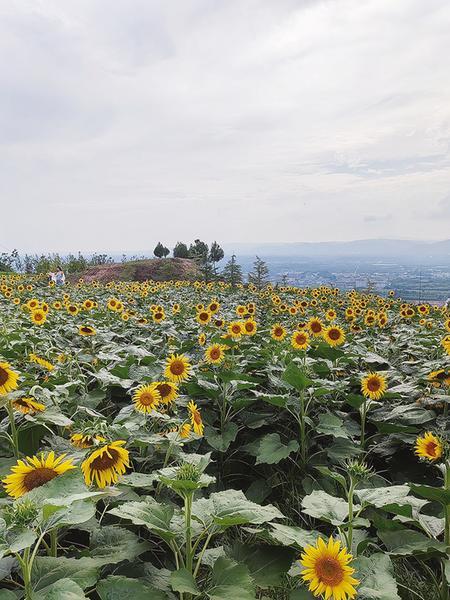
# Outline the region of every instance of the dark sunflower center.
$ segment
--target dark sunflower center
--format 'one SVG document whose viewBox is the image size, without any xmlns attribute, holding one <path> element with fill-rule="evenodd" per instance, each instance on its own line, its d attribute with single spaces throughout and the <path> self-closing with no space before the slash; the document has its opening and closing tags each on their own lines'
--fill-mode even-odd
<svg viewBox="0 0 450 600">
<path fill-rule="evenodd" d="M 208 314 L 206 313 L 200 313 L 199 318 L 200 316 L 200 320 L 204 321 L 208 320 Z"/>
<path fill-rule="evenodd" d="M 91 333 L 92 331 L 93 330 L 89 327 L 82 327 L 82 332 L 85 333 Z"/>
<path fill-rule="evenodd" d="M 342 583 L 344 576 L 344 572 L 340 563 L 336 558 L 328 557 L 317 559 L 315 568 L 318 578 L 321 582 L 328 586 L 337 586 Z"/>
<path fill-rule="evenodd" d="M 322 328 L 320 324 L 321 323 L 316 322 L 312 322 L 314 323 L 311 323 L 311 330 L 315 333 L 316 333 L 320 332 Z"/>
<path fill-rule="evenodd" d="M 220 350 L 217 348 L 212 348 L 210 352 L 210 357 L 215 360 L 219 358 L 221 354 Z"/>
<path fill-rule="evenodd" d="M 376 378 L 370 378 L 367 383 L 367 386 L 370 391 L 375 392 L 379 390 L 381 386 L 381 381 Z"/>
<path fill-rule="evenodd" d="M 185 369 L 184 364 L 183 362 L 179 360 L 175 360 L 175 361 L 171 363 L 170 368 L 171 373 L 178 376 L 183 374 Z"/>
<path fill-rule="evenodd" d="M 275 328 L 274 332 L 275 336 L 280 337 L 283 333 L 283 329 L 280 327 L 276 327 L 278 328 Z"/>
<path fill-rule="evenodd" d="M 341 335 L 339 330 L 337 329 L 331 329 L 329 332 L 329 337 L 333 340 L 339 340 Z"/>
<path fill-rule="evenodd" d="M 203 422 L 202 421 L 200 414 L 197 410 L 194 410 L 192 414 L 193 419 L 196 425 L 199 425 Z"/>
<path fill-rule="evenodd" d="M 436 452 L 438 445 L 433 441 L 431 441 L 426 444 L 426 452 L 429 456 L 434 457 L 436 456 Z"/>
<path fill-rule="evenodd" d="M 91 469 L 101 471 L 106 470 L 116 465 L 119 454 L 115 449 L 110 448 L 108 453 L 104 452 L 103 456 L 99 456 L 94 459 L 91 464 Z"/>
<path fill-rule="evenodd" d="M 166 383 L 162 383 L 157 386 L 157 388 L 162 398 L 164 398 L 170 395 L 172 388 Z"/>
<path fill-rule="evenodd" d="M 36 313 L 35 316 L 35 320 L 38 321 L 42 320 L 43 316 L 42 314 L 38 313 Z"/>
<path fill-rule="evenodd" d="M 37 487 L 41 486 L 55 478 L 58 474 L 54 469 L 45 467 L 40 467 L 26 474 L 23 481 L 25 488 L 29 491 Z"/>
<path fill-rule="evenodd" d="M 0 367 L 0 386 L 5 384 L 8 380 L 9 379 L 9 375 L 8 373 L 4 368 Z"/>
<path fill-rule="evenodd" d="M 304 335 L 298 335 L 296 339 L 297 343 L 300 344 L 304 344 L 306 341 L 306 339 Z"/>
<path fill-rule="evenodd" d="M 154 402 L 154 398 L 152 394 L 147 392 L 145 392 L 139 397 L 139 401 L 141 405 L 147 406 L 152 405 Z"/>
<path fill-rule="evenodd" d="M 23 407 L 30 408 L 31 406 L 28 402 L 23 399 L 18 399 L 14 401 L 14 405 Z"/>
</svg>

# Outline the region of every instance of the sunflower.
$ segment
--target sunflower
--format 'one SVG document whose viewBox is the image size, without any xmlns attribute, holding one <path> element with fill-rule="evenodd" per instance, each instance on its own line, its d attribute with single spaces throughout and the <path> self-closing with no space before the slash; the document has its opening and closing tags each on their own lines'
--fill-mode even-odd
<svg viewBox="0 0 450 600">
<path fill-rule="evenodd" d="M 178 396 L 178 388 L 176 384 L 168 381 L 162 382 L 155 382 L 156 389 L 157 389 L 160 395 L 160 402 L 168 405 L 175 401 Z"/>
<path fill-rule="evenodd" d="M 246 320 L 243 324 L 243 334 L 249 336 L 254 336 L 256 333 L 257 329 L 257 325 L 255 320 L 250 318 Z"/>
<path fill-rule="evenodd" d="M 49 371 L 51 371 L 55 368 L 54 365 L 45 359 L 40 357 L 33 353 L 30 353 L 29 358 L 30 362 L 37 364 L 41 366 Z"/>
<path fill-rule="evenodd" d="M 281 341 L 286 337 L 287 333 L 286 329 L 281 325 L 279 324 L 275 324 L 271 329 L 271 338 L 277 341 Z"/>
<path fill-rule="evenodd" d="M 165 377 L 171 381 L 179 383 L 186 379 L 190 376 L 191 366 L 187 358 L 183 354 L 177 355 L 173 354 L 166 359 Z"/>
<path fill-rule="evenodd" d="M 206 335 L 203 333 L 201 333 L 198 337 L 198 342 L 200 346 L 204 346 L 206 342 Z"/>
<path fill-rule="evenodd" d="M 76 468 L 72 463 L 71 459 L 64 461 L 66 454 L 55 457 L 55 453 L 52 451 L 46 455 L 43 453 L 39 456 L 28 457 L 24 460 L 18 460 L 17 464 L 11 468 L 12 473 L 3 479 L 3 483 L 7 494 L 15 498 L 18 498 L 35 488 L 41 486 L 69 470 Z"/>
<path fill-rule="evenodd" d="M 333 321 L 337 318 L 337 314 L 335 310 L 333 309 L 329 309 L 326 313 L 326 317 L 327 321 Z"/>
<path fill-rule="evenodd" d="M 31 312 L 31 319 L 34 324 L 39 325 L 43 325 L 46 321 L 47 317 L 45 312 L 44 311 L 40 309 L 36 309 Z"/>
<path fill-rule="evenodd" d="M 86 485 L 90 485 L 95 482 L 98 487 L 103 488 L 119 481 L 119 476 L 124 474 L 129 464 L 129 453 L 126 449 L 121 447 L 127 442 L 118 440 L 94 450 L 83 462 L 81 467 Z"/>
<path fill-rule="evenodd" d="M 80 326 L 79 329 L 79 333 L 81 336 L 85 336 L 88 337 L 96 335 L 96 331 L 93 327 L 84 325 L 86 326 Z"/>
<path fill-rule="evenodd" d="M 416 455 L 422 458 L 426 459 L 430 461 L 434 461 L 438 459 L 442 456 L 443 452 L 443 443 L 441 439 L 430 432 L 426 432 L 423 437 L 418 437 L 416 441 L 415 450 Z"/>
<path fill-rule="evenodd" d="M 332 535 L 327 544 L 320 538 L 315 546 L 306 546 L 304 552 L 301 556 L 300 563 L 304 568 L 302 572 L 302 577 L 309 585 L 309 589 L 315 597 L 322 595 L 328 600 L 332 598 L 334 600 L 345 600 L 354 598 L 357 592 L 354 586 L 358 585 L 359 581 L 352 577 L 354 569 L 348 566 L 353 557 L 344 546 L 341 550 L 341 544 L 339 540 L 334 541 Z"/>
<path fill-rule="evenodd" d="M 386 380 L 384 376 L 372 372 L 365 377 L 361 379 L 361 391 L 365 397 L 374 400 L 379 400 L 384 394 L 387 388 Z"/>
<path fill-rule="evenodd" d="M 243 324 L 241 321 L 232 321 L 228 326 L 228 331 L 232 338 L 234 339 L 238 339 L 244 333 L 244 329 Z"/>
<path fill-rule="evenodd" d="M 150 384 L 142 385 L 136 390 L 133 396 L 133 400 L 135 405 L 135 409 L 143 413 L 151 413 L 157 407 L 161 400 L 161 397 L 155 382 Z"/>
<path fill-rule="evenodd" d="M 72 304 L 69 304 L 67 307 L 67 312 L 73 316 L 75 316 L 79 313 L 79 309 L 76 305 Z"/>
<path fill-rule="evenodd" d="M 434 387 L 441 387 L 441 383 L 450 387 L 450 370 L 441 369 L 436 371 L 431 372 L 426 378 L 431 382 Z"/>
<path fill-rule="evenodd" d="M 72 445 L 79 449 L 86 449 L 92 447 L 98 443 L 102 443 L 106 441 L 102 436 L 98 435 L 93 435 L 82 433 L 76 433 L 71 436 L 70 441 Z"/>
<path fill-rule="evenodd" d="M 12 405 L 15 410 L 24 414 L 35 414 L 38 412 L 43 412 L 46 407 L 42 404 L 37 402 L 32 398 L 18 398 L 12 401 Z"/>
<path fill-rule="evenodd" d="M 305 350 L 309 347 L 310 343 L 310 339 L 308 333 L 304 331 L 295 331 L 292 335 L 291 340 L 291 344 L 294 349 L 299 350 Z"/>
<path fill-rule="evenodd" d="M 334 325 L 327 328 L 323 331 L 323 337 L 328 344 L 333 347 L 341 345 L 345 342 L 345 334 L 342 328 L 336 325 Z"/>
<path fill-rule="evenodd" d="M 200 324 L 205 325 L 209 323 L 211 319 L 211 314 L 210 312 L 206 310 L 201 310 L 203 311 L 198 312 L 196 318 L 197 322 Z"/>
<path fill-rule="evenodd" d="M 204 356 L 207 363 L 212 364 L 218 364 L 222 363 L 225 357 L 226 346 L 219 344 L 213 344 L 208 347 L 205 352 Z"/>
<path fill-rule="evenodd" d="M 165 314 L 163 310 L 158 310 L 153 313 L 152 318 L 155 323 L 159 323 L 166 319 Z"/>
<path fill-rule="evenodd" d="M 0 362 L 0 396 L 3 396 L 14 390 L 18 388 L 18 379 L 19 375 L 14 371 L 10 367 L 9 363 L 4 362 Z"/>
<path fill-rule="evenodd" d="M 313 317 L 308 321 L 307 326 L 312 335 L 316 337 L 321 336 L 323 332 L 323 324 L 321 320 L 317 318 Z"/>
<path fill-rule="evenodd" d="M 190 401 L 187 406 L 189 413 L 192 426 L 196 434 L 201 436 L 203 435 L 204 427 L 201 415 L 196 404 L 192 401 Z"/>
</svg>

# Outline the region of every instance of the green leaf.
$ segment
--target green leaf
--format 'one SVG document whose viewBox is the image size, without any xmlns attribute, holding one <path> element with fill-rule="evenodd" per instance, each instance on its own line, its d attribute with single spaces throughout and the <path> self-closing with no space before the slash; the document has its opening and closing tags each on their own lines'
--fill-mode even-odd
<svg viewBox="0 0 450 600">
<path fill-rule="evenodd" d="M 33 600 L 78 600 L 87 599 L 81 587 L 71 579 L 64 578 L 58 581 L 36 593 L 33 597 Z"/>
<path fill-rule="evenodd" d="M 238 426 L 234 422 L 230 422 L 225 425 L 223 430 L 220 432 L 208 426 L 205 430 L 205 437 L 210 446 L 211 446 L 216 450 L 220 452 L 225 452 L 229 447 L 231 443 L 235 441 L 238 431 Z"/>
<path fill-rule="evenodd" d="M 207 596 L 212 600 L 255 600 L 255 595 L 254 584 L 250 575 L 245 565 L 239 565 L 233 561 L 224 557 L 220 557 L 214 565 L 211 580 L 212 587 L 207 592 Z"/>
<path fill-rule="evenodd" d="M 96 588 L 101 600 L 167 600 L 167 595 L 163 592 L 157 589 L 145 582 L 138 579 L 133 579 L 122 576 L 114 576 L 110 575 L 106 579 L 99 581 Z"/>
<path fill-rule="evenodd" d="M 239 564 L 245 564 L 257 586 L 261 588 L 266 589 L 272 586 L 278 586 L 282 584 L 283 577 L 287 574 L 292 564 L 296 551 L 289 548 L 283 548 L 266 545 L 255 545 L 249 546 L 236 542 L 233 546 L 230 556 L 233 559 Z"/>
<path fill-rule="evenodd" d="M 137 525 L 144 525 L 151 531 L 157 534 L 165 541 L 169 541 L 175 537 L 175 533 L 171 529 L 171 520 L 174 514 L 174 507 L 169 505 L 159 503 L 150 496 L 146 496 L 144 501 L 140 502 L 133 502 L 125 503 L 107 512 L 118 517 L 130 520 Z"/>
<path fill-rule="evenodd" d="M 308 378 L 303 370 L 299 368 L 296 364 L 292 362 L 288 366 L 285 370 L 282 377 L 284 381 L 288 383 L 297 390 L 301 391 L 305 390 L 308 386 L 312 385 L 312 381 Z"/>
<path fill-rule="evenodd" d="M 280 436 L 278 433 L 270 433 L 261 438 L 255 452 L 256 459 L 256 464 L 276 464 L 285 459 L 293 452 L 298 451 L 299 445 L 296 440 L 292 440 L 286 445 L 282 444 Z"/>
<path fill-rule="evenodd" d="M 313 531 L 305 530 L 298 527 L 275 523 L 271 523 L 269 534 L 272 539 L 284 546 L 293 546 L 300 550 L 304 548 L 308 545 L 315 545 L 320 533 Z"/>
<path fill-rule="evenodd" d="M 99 563 L 89 557 L 84 557 L 79 559 L 73 558 L 61 557 L 37 556 L 33 564 L 32 579 L 34 588 L 40 590 L 62 579 L 68 578 L 74 581 L 83 589 L 94 586 L 98 578 Z"/>
<path fill-rule="evenodd" d="M 90 556 L 94 559 L 102 558 L 104 564 L 114 564 L 126 560 L 131 561 L 141 554 L 147 551 L 150 547 L 148 543 L 143 541 L 134 533 L 126 529 L 112 525 L 110 526 L 105 526 L 93 531 L 91 538 Z"/>
<path fill-rule="evenodd" d="M 278 509 L 271 505 L 261 506 L 248 500 L 242 491 L 234 490 L 227 490 L 220 492 L 214 493 L 207 499 L 200 499 L 193 502 L 193 515 L 204 524 L 214 523 L 222 528 L 226 528 L 234 525 L 253 524 L 260 524 L 271 521 L 278 518 L 284 518 L 282 514 Z"/>
<path fill-rule="evenodd" d="M 319 416 L 319 422 L 316 426 L 316 431 L 325 435 L 330 435 L 337 438 L 348 438 L 349 436 L 343 425 L 343 420 L 336 416 L 330 413 L 324 413 Z"/>
<path fill-rule="evenodd" d="M 304 588 L 298 588 L 296 589 L 291 591 L 290 595 L 289 596 L 289 600 L 315 600 L 315 598 L 311 592 Z"/>
<path fill-rule="evenodd" d="M 444 506 L 450 504 L 450 491 L 443 488 L 439 488 L 426 485 L 420 485 L 410 484 L 409 486 L 412 491 L 418 495 L 431 501 L 436 501 L 444 505 Z"/>
<path fill-rule="evenodd" d="M 330 495 L 324 491 L 320 490 L 315 490 L 309 495 L 304 497 L 302 501 L 303 512 L 311 516 L 328 522 L 337 526 L 341 525 L 348 519 L 348 503 L 344 500 Z M 357 511 L 360 507 L 354 504 L 354 510 Z"/>
<path fill-rule="evenodd" d="M 392 562 L 387 554 L 377 553 L 367 557 L 360 557 L 354 561 L 350 566 L 356 569 L 355 578 L 361 581 L 360 585 L 357 589 L 357 597 L 366 600 L 401 600 L 397 592 L 397 587 L 393 572 Z"/>
<path fill-rule="evenodd" d="M 417 531 L 405 529 L 398 531 L 378 530 L 378 535 L 388 549 L 391 554 L 396 555 L 440 555 L 447 556 L 447 547 L 445 543 L 433 539 Z"/>
<path fill-rule="evenodd" d="M 176 592 L 183 593 L 200 594 L 194 578 L 190 572 L 186 568 L 182 568 L 178 570 L 171 573 L 170 581 L 172 589 Z"/>
<path fill-rule="evenodd" d="M 18 596 L 11 591 L 9 590 L 0 590 L 0 600 L 17 600 L 18 598 Z"/>
</svg>

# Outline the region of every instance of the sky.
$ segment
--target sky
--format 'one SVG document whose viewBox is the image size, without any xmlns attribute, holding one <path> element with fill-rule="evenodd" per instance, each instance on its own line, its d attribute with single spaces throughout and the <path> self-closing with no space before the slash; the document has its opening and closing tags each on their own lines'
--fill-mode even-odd
<svg viewBox="0 0 450 600">
<path fill-rule="evenodd" d="M 0 250 L 53 251 L 147 251 L 159 240 L 168 245 L 197 238 L 222 242 L 291 242 L 385 238 L 435 240 L 450 238 L 450 2 L 443 0 L 104 0 L 0 0 Z"/>
</svg>

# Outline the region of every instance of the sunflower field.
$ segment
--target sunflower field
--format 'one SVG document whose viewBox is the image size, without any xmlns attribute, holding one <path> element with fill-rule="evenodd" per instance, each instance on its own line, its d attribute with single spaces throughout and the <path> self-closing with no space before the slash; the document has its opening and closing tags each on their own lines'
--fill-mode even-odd
<svg viewBox="0 0 450 600">
<path fill-rule="evenodd" d="M 387 297 L 329 288 L 230 286 L 220 282 L 82 282 L 61 287 L 50 286 L 42 276 L 0 275 L 0 600 L 71 600 L 87 598 L 98 600 L 309 600 L 316 598 L 339 600 L 450 600 L 450 446 L 447 415 L 450 398 L 450 313 L 441 306 L 404 304 L 392 291 Z"/>
</svg>

